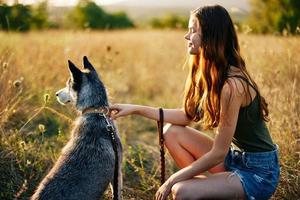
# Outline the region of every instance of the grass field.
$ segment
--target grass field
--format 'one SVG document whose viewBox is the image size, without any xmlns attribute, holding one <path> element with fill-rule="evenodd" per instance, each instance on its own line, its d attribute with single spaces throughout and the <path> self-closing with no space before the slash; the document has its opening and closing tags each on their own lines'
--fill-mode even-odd
<svg viewBox="0 0 300 200">
<path fill-rule="evenodd" d="M 188 69 L 183 67 L 186 60 L 186 44 L 183 38 L 184 32 L 180 31 L 151 31 L 133 30 L 131 31 L 97 32 L 68 32 L 64 31 L 32 32 L 24 34 L 12 33 L 0 33 L 0 193 L 0 199 L 27 199 L 33 192 L 36 186 L 57 159 L 61 149 L 68 139 L 72 125 L 71 121 L 75 119 L 76 114 L 71 107 L 64 107 L 57 103 L 54 95 L 57 90 L 63 87 L 68 76 L 67 61 L 69 59 L 81 67 L 83 55 L 87 56 L 97 69 L 108 89 L 111 103 L 133 103 L 168 108 L 181 107 L 182 103 L 184 84 Z M 248 69 L 258 84 L 262 93 L 266 98 L 269 104 L 271 120 L 268 124 L 273 140 L 280 146 L 281 179 L 277 190 L 272 199 L 285 199 L 289 200 L 300 199 L 300 96 L 299 92 L 300 84 L 300 58 L 299 53 L 300 37 L 259 36 L 251 35 L 239 35 L 242 54 L 246 60 Z M 124 185 L 124 199 L 152 199 L 159 185 L 159 155 L 155 122 L 135 116 L 123 117 L 117 121 L 125 150 L 123 163 Z M 167 174 L 169 175 L 178 169 L 169 156 L 167 162 Z M 201 127 L 195 123 L 194 127 Z M 214 137 L 213 133 L 206 133 Z"/>
</svg>

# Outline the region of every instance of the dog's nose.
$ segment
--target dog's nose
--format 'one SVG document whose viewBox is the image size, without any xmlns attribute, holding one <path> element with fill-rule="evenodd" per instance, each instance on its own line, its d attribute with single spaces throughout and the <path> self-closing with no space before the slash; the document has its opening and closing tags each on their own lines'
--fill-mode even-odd
<svg viewBox="0 0 300 200">
<path fill-rule="evenodd" d="M 58 96 L 58 92 L 56 92 L 56 96 Z"/>
</svg>

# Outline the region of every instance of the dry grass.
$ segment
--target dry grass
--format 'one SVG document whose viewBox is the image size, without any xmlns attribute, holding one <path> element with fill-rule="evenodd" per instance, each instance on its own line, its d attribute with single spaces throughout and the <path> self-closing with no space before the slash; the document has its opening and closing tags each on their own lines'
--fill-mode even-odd
<svg viewBox="0 0 300 200">
<path fill-rule="evenodd" d="M 54 98 L 54 92 L 63 86 L 68 76 L 67 62 L 68 58 L 81 66 L 83 56 L 87 55 L 97 68 L 100 75 L 108 87 L 112 102 L 133 103 L 167 107 L 180 107 L 187 69 L 182 69 L 186 59 L 186 45 L 181 31 L 136 31 L 92 32 L 64 32 L 60 31 L 42 32 L 34 32 L 25 34 L 9 33 L 0 33 L 0 129 L 1 133 L 0 142 L 0 199 L 27 199 L 32 193 L 36 185 L 57 158 L 62 147 L 67 140 L 71 125 L 68 118 L 74 119 L 76 115 L 72 109 L 60 106 Z M 300 154 L 300 97 L 299 93 L 300 83 L 300 74 L 299 70 L 300 60 L 299 53 L 300 39 L 296 37 L 285 37 L 240 35 L 240 44 L 249 70 L 260 87 L 262 93 L 268 101 L 270 108 L 271 120 L 268 125 L 274 141 L 280 146 L 281 165 L 282 169 L 281 180 L 273 199 L 300 199 L 300 194 L 300 164 L 299 160 Z M 152 199 L 158 185 L 158 148 L 156 135 L 155 122 L 134 116 L 118 120 L 118 125 L 125 149 L 124 169 L 125 179 L 125 199 Z M 168 174 L 177 170 L 170 158 L 168 169 Z M 44 101 L 44 94 L 50 94 L 49 100 Z M 26 126 L 19 130 L 27 122 Z"/>
</svg>

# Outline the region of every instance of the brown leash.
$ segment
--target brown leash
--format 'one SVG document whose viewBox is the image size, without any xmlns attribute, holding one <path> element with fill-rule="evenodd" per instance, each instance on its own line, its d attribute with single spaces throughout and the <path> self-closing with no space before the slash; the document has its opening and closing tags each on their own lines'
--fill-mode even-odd
<svg viewBox="0 0 300 200">
<path fill-rule="evenodd" d="M 157 126 L 159 137 L 160 155 L 160 163 L 161 181 L 161 186 L 165 181 L 165 156 L 164 141 L 163 132 L 164 116 L 163 109 L 161 108 L 159 108 L 159 120 L 157 122 Z"/>
<path fill-rule="evenodd" d="M 106 119 L 107 126 L 106 128 L 109 133 L 111 137 L 111 140 L 114 152 L 115 160 L 114 167 L 113 190 L 113 200 L 119 200 L 118 187 L 118 169 L 119 167 L 118 152 L 116 138 L 115 134 L 116 134 L 113 126 L 105 115 L 104 114 L 105 121 Z"/>
</svg>

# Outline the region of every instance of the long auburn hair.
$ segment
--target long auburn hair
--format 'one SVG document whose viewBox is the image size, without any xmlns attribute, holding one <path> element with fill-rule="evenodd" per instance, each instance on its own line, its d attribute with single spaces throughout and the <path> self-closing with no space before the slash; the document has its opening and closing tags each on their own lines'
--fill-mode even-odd
<svg viewBox="0 0 300 200">
<path fill-rule="evenodd" d="M 214 6 L 209 6 L 201 7 L 191 12 L 191 16 L 195 16 L 199 21 L 202 33 L 200 50 L 199 54 L 190 56 L 190 71 L 186 82 L 184 102 L 184 106 L 185 112 L 188 118 L 197 122 L 197 121 L 201 120 L 204 129 L 217 127 L 220 119 L 220 98 L 222 88 L 227 78 L 230 65 L 239 68 L 245 78 L 249 80 L 256 89 L 259 101 L 259 112 L 260 116 L 264 121 L 268 121 L 268 113 L 269 113 L 265 99 L 260 94 L 257 85 L 250 76 L 245 66 L 245 62 L 240 53 L 240 49 L 236 32 L 231 19 L 226 9 L 218 5 Z M 247 83 L 247 91 L 250 97 L 249 85 Z"/>
</svg>

